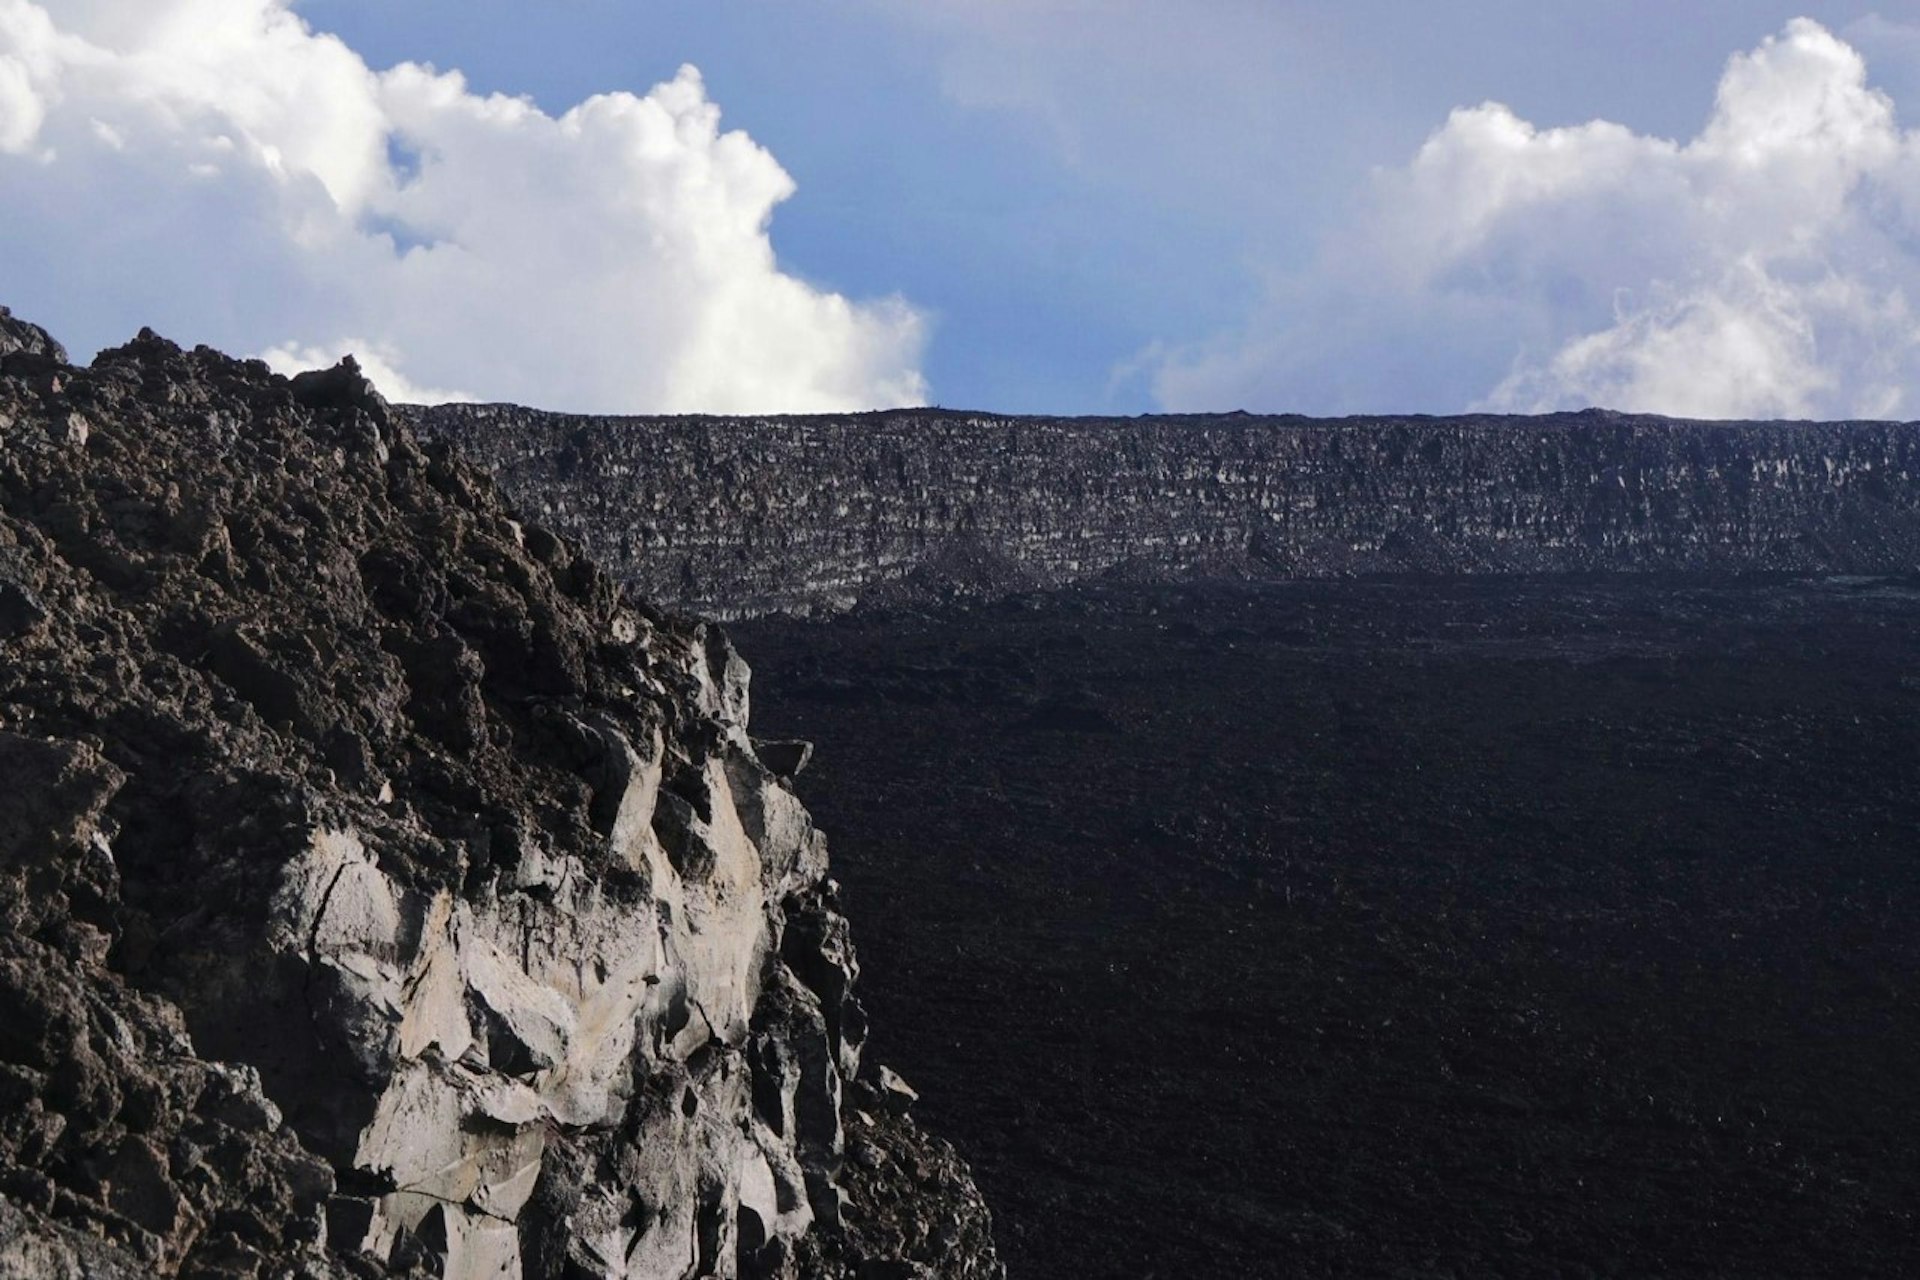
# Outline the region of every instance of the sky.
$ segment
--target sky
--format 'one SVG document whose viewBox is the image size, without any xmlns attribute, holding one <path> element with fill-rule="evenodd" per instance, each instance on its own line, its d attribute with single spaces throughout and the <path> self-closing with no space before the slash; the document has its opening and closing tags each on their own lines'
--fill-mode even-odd
<svg viewBox="0 0 1920 1280">
<path fill-rule="evenodd" d="M 0 302 L 51 328 L 83 357 L 146 326 L 297 370 L 354 352 L 393 399 L 485 398 L 596 412 L 823 412 L 924 403 L 1007 412 L 1283 411 L 1320 414 L 1545 410 L 1594 406 L 1705 417 L 1920 417 L 1920 131 L 1920 6 L 1751 0 L 1624 0 L 1606 5 L 1406 0 L 546 0 L 0 0 Z"/>
</svg>

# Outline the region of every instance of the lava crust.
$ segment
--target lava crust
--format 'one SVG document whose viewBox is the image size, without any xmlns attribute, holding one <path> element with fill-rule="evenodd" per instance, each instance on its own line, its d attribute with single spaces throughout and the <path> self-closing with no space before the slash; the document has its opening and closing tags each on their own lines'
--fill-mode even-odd
<svg viewBox="0 0 1920 1280">
<path fill-rule="evenodd" d="M 924 1114 L 962 1142 L 993 1204 L 1010 1272 L 1023 1277 L 1364 1276 L 1904 1276 L 1920 1273 L 1920 1005 L 1920 860 L 1920 581 L 1603 578 L 1069 590 L 974 609 L 757 622 L 737 629 L 766 679 L 761 722 L 820 746 L 800 791 L 836 833 L 837 865 L 878 977 L 866 986 L 886 1054 L 929 1092 Z"/>
</svg>

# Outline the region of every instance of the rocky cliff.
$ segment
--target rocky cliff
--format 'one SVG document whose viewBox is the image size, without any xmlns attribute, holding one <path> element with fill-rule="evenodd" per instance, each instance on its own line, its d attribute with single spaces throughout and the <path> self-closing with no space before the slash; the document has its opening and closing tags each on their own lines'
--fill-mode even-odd
<svg viewBox="0 0 1920 1280">
<path fill-rule="evenodd" d="M 870 1277 L 998 1275 L 984 1208 L 952 1150 L 915 1127 L 904 1083 L 863 1065 L 856 962 L 819 835 L 788 785 L 805 752 L 748 736 L 748 670 L 715 626 L 668 617 L 629 595 L 564 539 L 516 519 L 485 478 L 440 443 L 422 447 L 350 365 L 288 381 L 203 348 L 188 353 L 149 333 L 79 370 L 44 332 L 0 313 L 0 907 L 0 1276 Z"/>
<path fill-rule="evenodd" d="M 918 410 L 843 418 L 585 418 L 493 405 L 407 410 L 426 432 L 455 441 L 530 512 L 581 539 L 619 576 L 651 594 L 714 617 L 842 608 L 860 599 L 914 591 L 990 593 L 1112 574 L 1157 580 L 1209 576 L 1339 577 L 1373 573 L 1908 571 L 1920 560 L 1920 424 L 1701 423 L 1593 412 L 1558 416 L 1320 420 L 1231 416 L 1128 419 L 1021 419 Z"/>
</svg>

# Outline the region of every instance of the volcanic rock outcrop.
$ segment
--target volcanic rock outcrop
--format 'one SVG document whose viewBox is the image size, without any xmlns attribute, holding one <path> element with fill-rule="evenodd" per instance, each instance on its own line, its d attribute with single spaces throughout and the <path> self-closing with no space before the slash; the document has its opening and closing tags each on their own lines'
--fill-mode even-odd
<svg viewBox="0 0 1920 1280">
<path fill-rule="evenodd" d="M 0 1276 L 996 1277 L 986 1211 L 953 1150 L 916 1128 L 891 1077 L 863 1065 L 856 963 L 819 834 L 787 784 L 805 750 L 748 737 L 748 670 L 716 626 L 666 616 L 632 597 L 560 536 L 517 522 L 485 476 L 397 421 L 352 364 L 290 380 L 203 348 L 188 353 L 149 332 L 79 370 L 44 332 L 0 313 L 0 1012 Z"/>
<path fill-rule="evenodd" d="M 1129 419 L 1013 418 L 915 410 L 841 418 L 589 418 L 492 405 L 454 405 L 404 411 L 484 465 L 525 509 L 584 542 L 613 572 L 650 595 L 718 618 L 842 609 L 861 600 L 1002 593 L 1109 575 L 1153 582 L 1207 577 L 1332 578 L 1374 573 L 1755 572 L 1907 572 L 1920 557 L 1920 423 L 1706 423 L 1597 412 L 1534 417 L 1312 419 L 1239 415 Z"/>
</svg>

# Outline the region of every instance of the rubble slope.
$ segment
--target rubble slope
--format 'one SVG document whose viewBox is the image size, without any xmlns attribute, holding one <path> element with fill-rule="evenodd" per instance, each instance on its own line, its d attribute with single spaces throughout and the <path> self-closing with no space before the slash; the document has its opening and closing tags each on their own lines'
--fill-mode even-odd
<svg viewBox="0 0 1920 1280">
<path fill-rule="evenodd" d="M 0 1276 L 998 1276 L 985 1211 L 963 1165 L 905 1114 L 910 1091 L 860 1061 L 866 1022 L 852 990 L 858 969 L 818 833 L 784 777 L 805 753 L 748 736 L 748 670 L 716 626 L 670 617 L 633 598 L 564 539 L 516 520 L 486 477 L 396 419 L 352 364 L 290 380 L 203 348 L 188 352 L 148 332 L 78 369 L 43 331 L 0 312 L 0 771 L 10 791 L 0 827 Z"/>
</svg>

